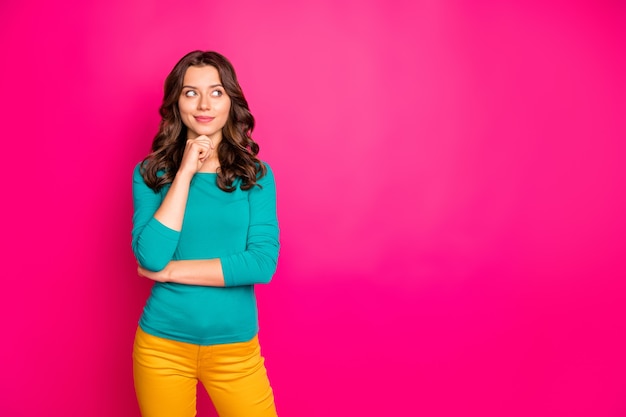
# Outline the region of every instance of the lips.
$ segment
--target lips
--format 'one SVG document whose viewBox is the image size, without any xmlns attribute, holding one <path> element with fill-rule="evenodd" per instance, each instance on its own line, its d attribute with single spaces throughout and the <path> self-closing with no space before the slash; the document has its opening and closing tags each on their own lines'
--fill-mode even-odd
<svg viewBox="0 0 626 417">
<path fill-rule="evenodd" d="M 195 120 L 199 122 L 200 123 L 207 123 L 211 122 L 214 118 L 215 117 L 203 116 L 194 116 Z"/>
</svg>

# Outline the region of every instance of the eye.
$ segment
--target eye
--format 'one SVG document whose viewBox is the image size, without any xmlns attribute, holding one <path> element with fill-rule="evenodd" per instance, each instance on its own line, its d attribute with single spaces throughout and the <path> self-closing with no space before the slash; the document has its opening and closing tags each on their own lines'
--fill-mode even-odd
<svg viewBox="0 0 626 417">
<path fill-rule="evenodd" d="M 188 90 L 184 92 L 184 95 L 187 97 L 193 97 L 197 96 L 197 93 L 193 90 Z"/>
<path fill-rule="evenodd" d="M 215 90 L 211 92 L 211 96 L 214 97 L 220 97 L 225 93 L 221 90 Z"/>
</svg>

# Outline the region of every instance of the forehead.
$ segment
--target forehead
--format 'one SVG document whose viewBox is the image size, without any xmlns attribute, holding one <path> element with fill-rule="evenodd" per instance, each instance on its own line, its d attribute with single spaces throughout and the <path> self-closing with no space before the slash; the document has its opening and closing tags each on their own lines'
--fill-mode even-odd
<svg viewBox="0 0 626 417">
<path fill-rule="evenodd" d="M 218 71 L 215 67 L 207 65 L 208 66 L 191 66 L 186 70 L 183 81 L 183 85 L 202 86 L 206 86 L 218 84 L 222 84 L 220 78 Z"/>
</svg>

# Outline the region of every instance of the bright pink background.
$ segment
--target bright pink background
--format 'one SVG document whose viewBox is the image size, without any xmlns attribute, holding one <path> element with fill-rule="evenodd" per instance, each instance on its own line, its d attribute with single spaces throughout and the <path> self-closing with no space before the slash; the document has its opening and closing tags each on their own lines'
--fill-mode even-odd
<svg viewBox="0 0 626 417">
<path fill-rule="evenodd" d="M 196 48 L 219 50 L 233 61 L 258 124 L 255 133 L 263 158 L 273 166 L 278 181 L 282 247 L 278 271 L 271 285 L 259 288 L 261 339 L 281 416 L 626 416 L 625 174 L 626 10 L 620 1 L 513 1 L 371 1 L 254 2 L 250 1 L 191 2 L 111 0 L 99 3 L 8 0 L 0 5 L 2 124 L 3 219 L 2 288 L 0 295 L 2 378 L 0 414 L 4 416 L 138 416 L 131 378 L 131 344 L 150 283 L 137 277 L 130 247 L 132 166 L 147 153 L 157 125 L 163 79 L 181 55 Z M 205 394 L 201 394 L 199 416 L 214 415 Z"/>
</svg>

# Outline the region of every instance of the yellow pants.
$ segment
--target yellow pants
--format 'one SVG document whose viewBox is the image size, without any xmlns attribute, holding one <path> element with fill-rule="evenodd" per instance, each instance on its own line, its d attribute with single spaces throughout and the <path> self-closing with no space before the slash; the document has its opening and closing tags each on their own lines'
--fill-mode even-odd
<svg viewBox="0 0 626 417">
<path fill-rule="evenodd" d="M 169 340 L 149 335 L 139 328 L 136 333 L 133 354 L 133 366 L 135 389 L 142 417 L 196 417 L 196 382 L 201 381 L 208 393 L 220 417 L 276 417 L 273 392 L 270 386 L 257 336 L 247 342 L 219 345 L 203 346 Z"/>
</svg>

